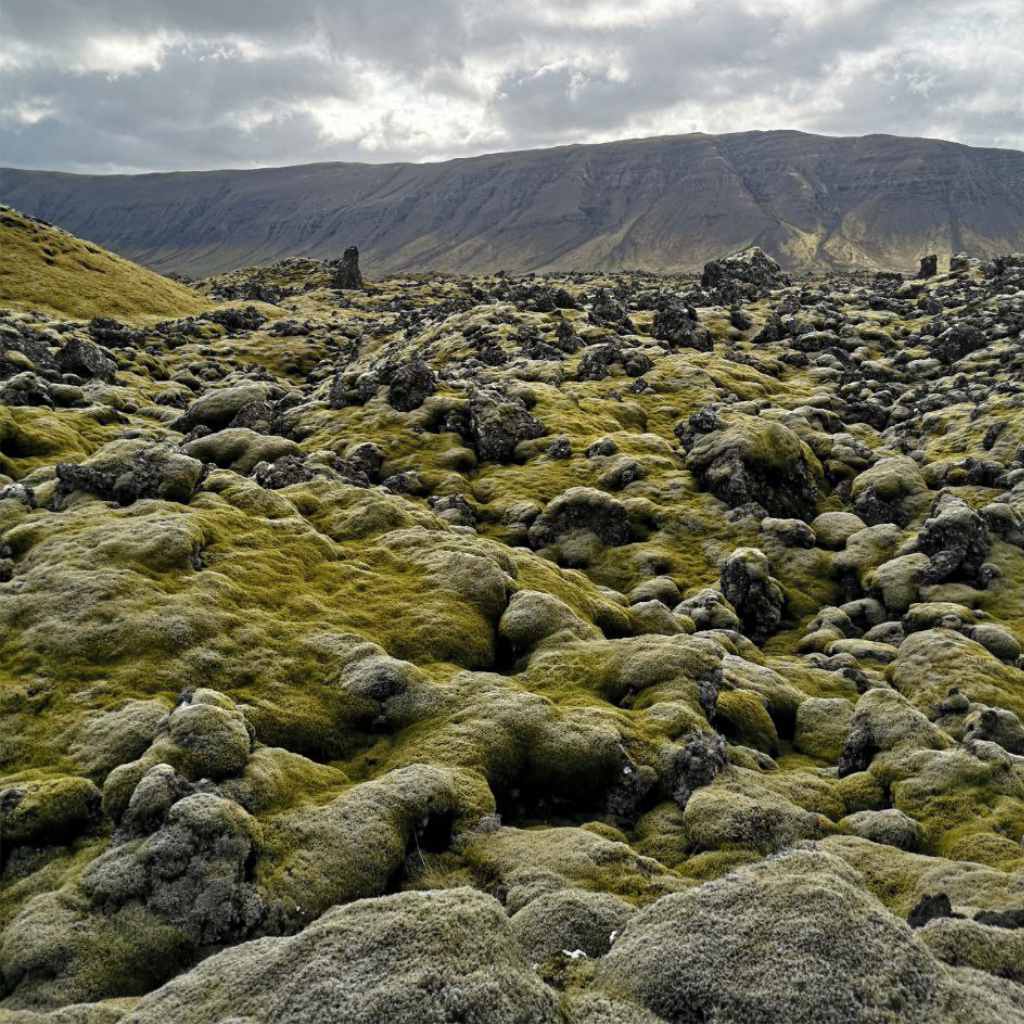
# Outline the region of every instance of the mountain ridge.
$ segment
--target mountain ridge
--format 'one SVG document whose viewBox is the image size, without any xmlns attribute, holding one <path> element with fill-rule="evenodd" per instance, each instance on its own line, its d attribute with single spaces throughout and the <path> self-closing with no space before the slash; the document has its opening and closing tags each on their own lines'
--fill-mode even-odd
<svg viewBox="0 0 1024 1024">
<path fill-rule="evenodd" d="M 0 169 L 0 200 L 64 226 L 150 267 L 198 276 L 295 255 L 335 257 L 349 244 L 360 245 L 369 272 L 614 269 L 690 270 L 728 250 L 757 243 L 789 269 L 911 268 L 925 252 L 967 251 L 983 257 L 1024 246 L 1024 152 L 970 147 L 959 143 L 876 134 L 859 137 L 832 137 L 787 130 L 709 135 L 701 133 L 491 154 L 426 164 L 326 162 L 254 169 L 107 175 Z"/>
</svg>

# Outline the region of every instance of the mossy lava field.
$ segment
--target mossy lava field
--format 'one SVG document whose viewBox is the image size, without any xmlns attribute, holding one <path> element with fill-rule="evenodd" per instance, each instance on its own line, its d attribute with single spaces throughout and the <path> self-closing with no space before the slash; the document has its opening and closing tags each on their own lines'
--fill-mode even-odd
<svg viewBox="0 0 1024 1024">
<path fill-rule="evenodd" d="M 0 1023 L 11 1024 L 1011 1024 L 1024 1019 L 1024 259 L 953 259 L 909 273 L 788 278 L 755 248 L 682 276 L 631 273 L 360 279 L 352 252 L 341 262 L 297 258 L 184 286 L 154 278 L 176 310 L 118 311 L 76 321 L 56 312 L 92 302 L 88 268 L 68 301 L 4 301 L 0 314 Z"/>
</svg>

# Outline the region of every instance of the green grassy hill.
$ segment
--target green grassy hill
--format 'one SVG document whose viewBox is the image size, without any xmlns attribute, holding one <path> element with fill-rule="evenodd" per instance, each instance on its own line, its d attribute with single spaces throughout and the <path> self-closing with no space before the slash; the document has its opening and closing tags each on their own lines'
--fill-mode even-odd
<svg viewBox="0 0 1024 1024">
<path fill-rule="evenodd" d="M 37 309 L 74 318 L 90 318 L 101 314 L 129 319 L 149 316 L 172 317 L 194 313 L 209 304 L 193 290 L 135 264 L 53 226 L 26 216 L 8 207 L 0 207 L 0 306 Z"/>
</svg>

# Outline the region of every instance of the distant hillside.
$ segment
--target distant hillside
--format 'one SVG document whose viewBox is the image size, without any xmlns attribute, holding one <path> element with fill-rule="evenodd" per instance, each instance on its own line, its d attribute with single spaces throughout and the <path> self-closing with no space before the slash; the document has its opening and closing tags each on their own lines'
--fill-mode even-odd
<svg viewBox="0 0 1024 1024">
<path fill-rule="evenodd" d="M 192 290 L 68 233 L 0 205 L 0 307 L 31 308 L 54 314 L 83 319 L 102 314 L 129 318 L 151 316 L 173 317 L 193 313 L 210 304 Z"/>
<path fill-rule="evenodd" d="M 153 268 L 201 275 L 292 255 L 337 256 L 349 244 L 359 245 L 370 272 L 436 269 L 463 271 L 605 268 L 689 269 L 744 244 L 757 243 L 790 268 L 855 267 L 911 268 L 927 252 L 985 255 L 1024 248 L 1024 152 L 973 148 L 948 142 L 877 135 L 840 139 L 778 130 L 713 136 L 701 134 L 501 154 L 430 164 L 321 164 L 260 170 L 115 176 L 88 176 L 0 169 L 0 200 L 67 226 Z"/>
</svg>

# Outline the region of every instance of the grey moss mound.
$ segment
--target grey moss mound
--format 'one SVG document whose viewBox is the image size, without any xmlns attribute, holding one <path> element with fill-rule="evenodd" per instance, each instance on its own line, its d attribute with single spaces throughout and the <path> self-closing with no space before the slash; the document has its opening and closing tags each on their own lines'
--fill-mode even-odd
<svg viewBox="0 0 1024 1024">
<path fill-rule="evenodd" d="M 442 1024 L 453 1020 L 490 1021 L 499 1024 L 556 1024 L 560 1020 L 555 995 L 534 975 L 516 944 L 506 915 L 496 901 L 474 890 L 457 889 L 445 892 L 408 893 L 333 909 L 296 937 L 246 943 L 218 955 L 142 1001 L 125 1019 L 124 1024 L 231 1020 L 288 1024 L 345 1024 L 349 1022 L 393 1022 L 397 1024 Z"/>
<path fill-rule="evenodd" d="M 844 863 L 826 855 L 795 851 L 689 892 L 663 898 L 633 918 L 596 971 L 599 987 L 639 1003 L 672 1024 L 712 1020 L 726 1024 L 772 1024 L 781 1020 L 797 1024 L 843 1024 L 847 1022 L 943 1022 L 999 1020 L 994 1010 L 972 1005 L 971 986 L 941 964 L 907 926 L 862 889 L 863 879 Z M 1011 1021 L 1024 1009 L 1024 995 L 1005 985 L 1002 1000 L 993 999 Z"/>
</svg>

